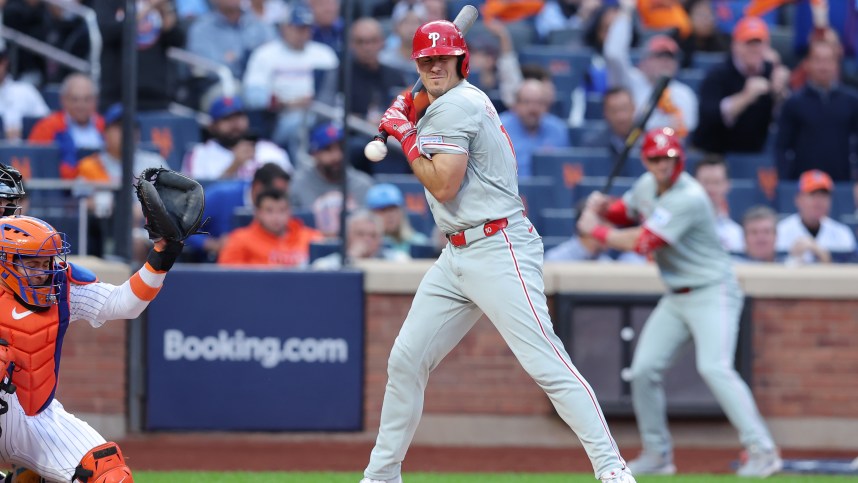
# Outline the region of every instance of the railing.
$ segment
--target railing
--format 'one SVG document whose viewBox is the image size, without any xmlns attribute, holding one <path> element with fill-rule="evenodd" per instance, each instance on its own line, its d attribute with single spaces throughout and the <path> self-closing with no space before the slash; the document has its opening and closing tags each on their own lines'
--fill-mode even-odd
<svg viewBox="0 0 858 483">
<path fill-rule="evenodd" d="M 121 190 L 121 185 L 117 183 L 107 182 L 91 182 L 79 180 L 68 180 L 49 178 L 32 178 L 26 181 L 26 190 L 70 190 L 77 200 L 78 226 L 79 231 L 77 243 L 77 251 L 79 255 L 86 255 L 88 250 L 88 212 L 87 201 L 92 194 L 98 190 L 107 190 L 115 192 Z"/>
<path fill-rule="evenodd" d="M 237 95 L 238 93 L 236 82 L 229 67 L 225 65 L 186 50 L 174 47 L 170 47 L 167 51 L 167 57 L 174 60 L 187 64 L 198 70 L 215 74 L 218 78 L 221 85 L 223 95 L 230 97 Z"/>
<path fill-rule="evenodd" d="M 0 36 L 9 41 L 23 48 L 41 55 L 72 69 L 83 72 L 91 72 L 91 62 L 74 56 L 64 51 L 7 26 L 3 26 L 0 30 Z"/>
<path fill-rule="evenodd" d="M 87 28 L 90 45 L 89 56 L 89 72 L 90 76 L 96 85 L 99 85 L 101 72 L 100 60 L 103 46 L 100 30 L 97 21 L 97 16 L 95 12 L 92 8 L 67 0 L 43 0 L 44 2 L 57 7 L 84 19 Z"/>
</svg>

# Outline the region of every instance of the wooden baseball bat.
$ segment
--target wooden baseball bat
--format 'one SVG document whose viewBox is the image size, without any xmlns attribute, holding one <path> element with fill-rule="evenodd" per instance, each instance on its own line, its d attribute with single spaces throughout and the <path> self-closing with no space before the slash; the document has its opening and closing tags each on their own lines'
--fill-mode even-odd
<svg viewBox="0 0 858 483">
<path fill-rule="evenodd" d="M 661 76 L 656 82 L 645 109 L 637 119 L 625 141 L 624 148 L 615 163 L 605 185 L 600 192 L 608 194 L 616 178 L 622 170 L 632 148 L 645 130 L 645 126 L 652 114 L 668 84 L 671 79 L 667 76 Z"/>
<path fill-rule="evenodd" d="M 477 8 L 472 5 L 464 5 L 453 21 L 454 25 L 460 30 L 463 36 L 468 32 L 478 18 L 479 14 Z M 386 143 L 388 137 L 388 133 L 384 131 L 381 131 L 374 136 L 373 140 L 379 140 L 382 142 Z M 412 96 L 416 96 L 423 86 L 422 82 L 419 78 L 414 85 L 411 91 Z"/>
</svg>

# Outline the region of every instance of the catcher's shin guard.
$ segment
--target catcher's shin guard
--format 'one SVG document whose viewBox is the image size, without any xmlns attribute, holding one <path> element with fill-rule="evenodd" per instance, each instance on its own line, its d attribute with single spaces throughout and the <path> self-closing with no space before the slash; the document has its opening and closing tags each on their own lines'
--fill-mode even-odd
<svg viewBox="0 0 858 483">
<path fill-rule="evenodd" d="M 91 450 L 83 457 L 72 478 L 72 482 L 89 483 L 133 483 L 133 478 L 130 469 L 125 463 L 119 447 L 113 442 L 108 442 Z"/>
</svg>

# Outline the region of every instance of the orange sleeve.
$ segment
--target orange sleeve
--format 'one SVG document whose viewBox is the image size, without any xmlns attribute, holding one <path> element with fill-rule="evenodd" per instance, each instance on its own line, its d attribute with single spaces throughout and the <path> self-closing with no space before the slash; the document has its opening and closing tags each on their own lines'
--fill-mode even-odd
<svg viewBox="0 0 858 483">
<path fill-rule="evenodd" d="M 28 140 L 31 142 L 41 144 L 46 144 L 53 143 L 56 132 L 56 126 L 51 117 L 47 117 L 37 122 L 30 133 Z"/>
<path fill-rule="evenodd" d="M 105 171 L 98 154 L 92 154 L 80 160 L 77 167 L 77 174 L 75 177 L 79 176 L 90 181 L 109 181 L 109 177 Z M 61 175 L 65 176 L 61 168 Z"/>
<path fill-rule="evenodd" d="M 234 264 L 238 265 L 247 263 L 244 247 L 244 242 L 240 232 L 237 229 L 228 235 L 219 253 L 217 260 L 217 264 Z"/>
</svg>

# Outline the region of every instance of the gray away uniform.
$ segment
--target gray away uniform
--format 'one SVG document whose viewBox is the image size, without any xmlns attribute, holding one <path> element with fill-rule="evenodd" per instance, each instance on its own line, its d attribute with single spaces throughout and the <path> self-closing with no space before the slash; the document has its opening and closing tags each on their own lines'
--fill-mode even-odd
<svg viewBox="0 0 858 483">
<path fill-rule="evenodd" d="M 579 437 L 590 458 L 597 476 L 626 466 L 609 431 L 593 390 L 573 365 L 559 338 L 555 335 L 547 308 L 542 271 L 543 249 L 541 238 L 523 213 L 523 204 L 518 195 L 515 158 L 512 146 L 488 97 L 475 87 L 463 81 L 431 104 L 418 124 L 418 147 L 425 156 L 441 153 L 468 154 L 467 172 L 455 198 L 445 203 L 438 202 L 427 190 L 426 194 L 437 225 L 447 234 L 482 225 L 488 221 L 507 218 L 509 226 L 458 248 L 448 243 L 438 260 L 425 275 L 415 295 L 412 306 L 391 351 L 379 433 L 365 476 L 372 479 L 391 480 L 400 475 L 402 462 L 418 425 L 423 408 L 424 392 L 430 373 L 459 342 L 485 312 L 523 367 L 548 395 L 560 415 Z"/>
<path fill-rule="evenodd" d="M 738 429 L 741 442 L 745 447 L 756 446 L 762 449 L 774 449 L 774 443 L 759 413 L 750 390 L 734 368 L 734 358 L 743 301 L 743 294 L 733 271 L 729 256 L 722 247 L 717 234 L 714 209 L 702 187 L 688 174 L 683 172 L 674 185 L 660 196 L 656 196 L 656 179 L 649 173 L 643 174 L 623 198 L 629 218 L 645 220 L 643 226 L 669 244 L 654 252 L 655 261 L 669 293 L 663 296 L 645 324 L 635 351 L 631 368 L 633 404 L 645 451 L 660 454 L 672 452 L 672 443 L 667 424 L 665 396 L 661 377 L 687 341 L 692 338 L 695 344 L 697 370 L 713 393 L 732 424 Z"/>
</svg>

